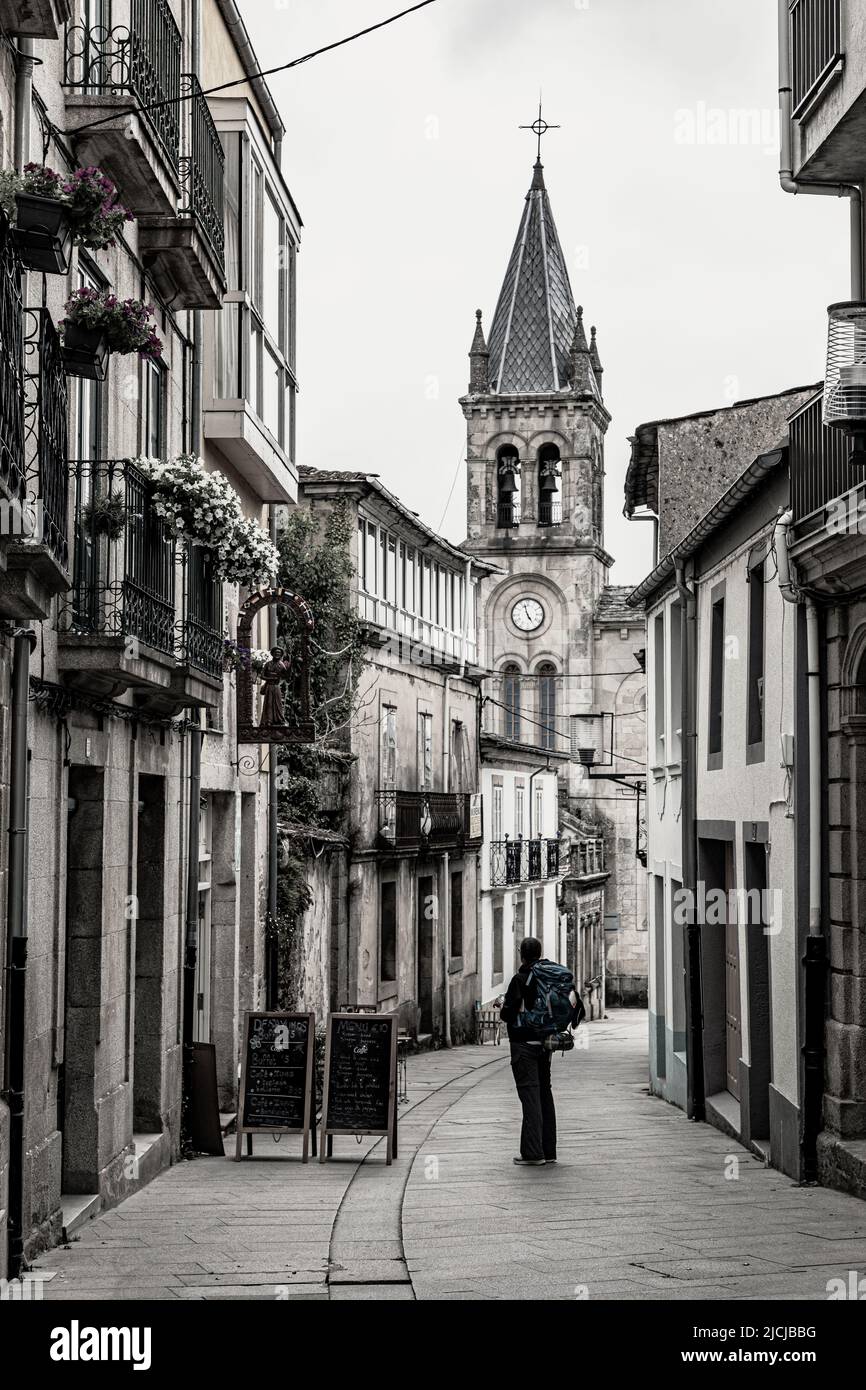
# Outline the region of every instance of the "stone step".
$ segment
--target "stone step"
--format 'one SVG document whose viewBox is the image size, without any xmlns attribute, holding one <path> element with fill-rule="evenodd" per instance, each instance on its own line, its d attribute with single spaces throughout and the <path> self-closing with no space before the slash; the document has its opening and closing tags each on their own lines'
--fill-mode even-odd
<svg viewBox="0 0 866 1390">
<path fill-rule="evenodd" d="M 101 1207 L 101 1199 L 99 1194 L 61 1194 L 62 1222 L 62 1241 L 68 1243 L 74 1233 L 88 1221 L 99 1214 Z"/>
</svg>

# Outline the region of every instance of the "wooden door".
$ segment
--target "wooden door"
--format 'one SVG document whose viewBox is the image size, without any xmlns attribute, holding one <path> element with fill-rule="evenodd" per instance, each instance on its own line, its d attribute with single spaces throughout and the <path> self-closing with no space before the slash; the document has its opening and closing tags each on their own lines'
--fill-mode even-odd
<svg viewBox="0 0 866 1390">
<path fill-rule="evenodd" d="M 425 875 L 417 879 L 417 959 L 418 979 L 419 1033 L 428 1034 L 433 1032 L 435 923 L 434 909 L 433 878 Z"/>
</svg>

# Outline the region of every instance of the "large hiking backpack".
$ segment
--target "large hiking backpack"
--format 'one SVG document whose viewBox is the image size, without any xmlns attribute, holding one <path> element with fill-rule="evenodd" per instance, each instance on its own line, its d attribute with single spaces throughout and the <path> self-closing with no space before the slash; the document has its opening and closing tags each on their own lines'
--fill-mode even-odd
<svg viewBox="0 0 866 1390">
<path fill-rule="evenodd" d="M 522 1008 L 516 1020 L 516 1027 L 531 1039 L 543 1039 L 572 1027 L 576 1027 L 585 1015 L 583 1004 L 576 990 L 573 973 L 560 964 L 547 960 L 540 960 L 532 964 L 527 983 L 534 978 L 537 989 L 535 1003 L 532 1009 Z"/>
</svg>

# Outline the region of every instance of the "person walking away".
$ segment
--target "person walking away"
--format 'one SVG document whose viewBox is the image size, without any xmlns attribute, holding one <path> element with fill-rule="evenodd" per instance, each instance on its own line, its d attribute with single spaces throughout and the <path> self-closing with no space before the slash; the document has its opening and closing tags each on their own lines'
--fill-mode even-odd
<svg viewBox="0 0 866 1390">
<path fill-rule="evenodd" d="M 583 1005 L 576 991 L 573 975 L 567 968 L 542 958 L 542 946 L 539 938 L 527 937 L 520 946 L 521 965 L 509 984 L 499 1015 L 507 1025 L 511 1054 L 511 1066 L 523 1114 L 519 1155 L 512 1160 L 518 1165 L 540 1166 L 557 1161 L 556 1111 L 551 1086 L 551 1066 L 553 1050 L 570 1050 L 574 1042 L 568 1029 L 577 1026 L 584 1014 Z"/>
</svg>

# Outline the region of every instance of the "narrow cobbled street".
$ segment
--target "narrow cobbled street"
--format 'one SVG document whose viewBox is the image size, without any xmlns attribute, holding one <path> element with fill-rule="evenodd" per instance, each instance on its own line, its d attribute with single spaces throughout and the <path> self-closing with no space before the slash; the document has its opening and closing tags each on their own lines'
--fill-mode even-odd
<svg viewBox="0 0 866 1390">
<path fill-rule="evenodd" d="M 385 1166 L 382 1141 L 339 1139 L 333 1161 L 303 1165 L 285 1155 L 296 1152 L 296 1139 L 257 1139 L 254 1161 L 204 1158 L 174 1166 L 125 1203 L 88 1223 L 67 1246 L 47 1252 L 37 1263 L 46 1299 L 582 1299 L 827 1299 L 829 1282 L 866 1269 L 866 1214 L 862 1202 L 827 1189 L 799 1187 L 709 1126 L 691 1124 L 679 1110 L 649 1095 L 646 1084 L 646 1014 L 629 1010 L 581 1031 L 589 1045 L 553 1062 L 560 1130 L 559 1163 L 540 1170 L 513 1167 L 519 1113 L 504 1043 L 422 1055 L 409 1061 L 409 1101 L 400 1106 L 399 1157 L 392 1167 Z"/>
</svg>

